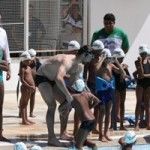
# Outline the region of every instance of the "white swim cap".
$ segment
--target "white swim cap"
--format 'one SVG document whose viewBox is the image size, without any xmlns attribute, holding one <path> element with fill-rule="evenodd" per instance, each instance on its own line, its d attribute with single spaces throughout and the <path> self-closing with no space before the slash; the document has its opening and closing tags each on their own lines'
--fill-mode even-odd
<svg viewBox="0 0 150 150">
<path fill-rule="evenodd" d="M 14 150 L 27 150 L 27 149 L 26 145 L 22 142 L 17 142 L 14 147 Z"/>
<path fill-rule="evenodd" d="M 42 148 L 40 146 L 36 145 L 34 146 L 29 150 L 42 150 Z"/>
<path fill-rule="evenodd" d="M 68 50 L 79 50 L 80 49 L 80 45 L 77 41 L 73 40 L 69 42 L 68 46 Z"/>
<path fill-rule="evenodd" d="M 149 50 L 147 45 L 145 44 L 141 45 L 139 47 L 139 54 L 143 53 L 145 53 L 143 52 L 148 53 Z"/>
<path fill-rule="evenodd" d="M 28 51 L 24 51 L 21 55 L 20 58 L 21 56 L 21 61 L 30 60 L 31 60 L 31 57 Z"/>
<path fill-rule="evenodd" d="M 103 41 L 97 40 L 93 42 L 92 47 L 93 50 L 103 50 L 104 48 L 104 44 L 101 42 Z"/>
<path fill-rule="evenodd" d="M 109 49 L 108 48 L 104 48 L 102 52 L 103 53 L 107 54 L 106 55 L 106 57 L 111 57 L 111 53 Z"/>
<path fill-rule="evenodd" d="M 28 51 L 31 57 L 35 57 L 36 55 L 36 51 L 33 49 L 29 49 Z"/>
<path fill-rule="evenodd" d="M 127 131 L 124 136 L 123 139 L 125 143 L 130 144 L 134 143 L 135 142 L 137 138 L 135 132 L 133 131 Z"/>
<path fill-rule="evenodd" d="M 118 58 L 124 58 L 125 56 L 125 55 L 124 51 L 120 48 L 116 48 L 113 52 L 112 56 Z"/>
<path fill-rule="evenodd" d="M 85 88 L 85 81 L 84 83 L 83 79 L 77 79 L 72 86 L 73 89 L 78 92 L 83 92 Z"/>
</svg>

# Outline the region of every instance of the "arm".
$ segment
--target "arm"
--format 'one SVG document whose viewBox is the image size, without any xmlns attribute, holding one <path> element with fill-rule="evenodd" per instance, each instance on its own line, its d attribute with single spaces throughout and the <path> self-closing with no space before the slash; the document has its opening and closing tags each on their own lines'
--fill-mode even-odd
<svg viewBox="0 0 150 150">
<path fill-rule="evenodd" d="M 104 55 L 103 53 L 101 57 L 99 57 L 99 60 L 96 66 L 96 72 L 101 68 L 102 64 L 106 57 L 105 53 Z"/>
<path fill-rule="evenodd" d="M 7 72 L 9 69 L 8 63 L 6 61 L 2 60 L 0 62 L 0 69 Z"/>
<path fill-rule="evenodd" d="M 35 87 L 28 84 L 25 80 L 25 69 L 23 68 L 21 68 L 20 75 L 19 73 L 20 79 L 23 85 L 27 86 L 27 87 L 32 89 L 35 90 Z"/>
<path fill-rule="evenodd" d="M 66 86 L 64 80 L 65 75 L 66 77 L 66 70 L 64 66 L 62 65 L 61 65 L 58 70 L 57 75 L 55 79 L 55 81 L 57 85 L 64 94 L 65 95 L 68 102 L 71 103 L 73 99 Z"/>
<path fill-rule="evenodd" d="M 126 77 L 126 73 L 119 62 L 118 61 L 116 57 L 115 59 L 115 64 L 118 66 L 116 66 L 112 64 L 112 69 L 117 73 L 121 74 L 124 79 Z"/>
<path fill-rule="evenodd" d="M 99 102 L 100 104 L 100 100 L 95 96 L 91 93 L 89 93 L 90 95 L 89 104 L 90 102 L 90 108 L 94 108 Z"/>
</svg>

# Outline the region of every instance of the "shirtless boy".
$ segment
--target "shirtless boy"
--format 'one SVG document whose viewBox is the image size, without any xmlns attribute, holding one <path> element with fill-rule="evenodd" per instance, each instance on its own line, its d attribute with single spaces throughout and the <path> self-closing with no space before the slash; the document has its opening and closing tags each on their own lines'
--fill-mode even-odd
<svg viewBox="0 0 150 150">
<path fill-rule="evenodd" d="M 94 148 L 96 147 L 96 144 L 91 142 L 92 141 L 87 140 L 87 137 L 91 130 L 92 131 L 94 129 L 95 125 L 95 118 L 91 110 L 89 109 L 93 108 L 100 102 L 98 98 L 97 98 L 92 94 L 89 92 L 83 92 L 81 93 L 72 95 L 74 99 L 72 102 L 72 106 L 74 107 L 75 111 L 79 118 L 79 119 L 81 122 L 80 128 L 78 130 L 75 136 L 75 146 L 80 150 L 82 150 L 82 147 L 85 145 L 89 147 Z"/>
<path fill-rule="evenodd" d="M 29 66 L 31 61 L 31 57 L 29 53 L 26 51 L 22 53 L 21 56 L 22 62 L 21 60 L 19 74 L 22 85 L 21 86 L 21 90 L 20 107 L 22 120 L 22 124 L 25 125 L 29 125 L 35 123 L 31 121 L 30 121 L 27 116 L 27 108 L 28 102 L 32 93 L 35 91 L 35 86 L 32 74 L 32 71 L 30 67 Z"/>
</svg>

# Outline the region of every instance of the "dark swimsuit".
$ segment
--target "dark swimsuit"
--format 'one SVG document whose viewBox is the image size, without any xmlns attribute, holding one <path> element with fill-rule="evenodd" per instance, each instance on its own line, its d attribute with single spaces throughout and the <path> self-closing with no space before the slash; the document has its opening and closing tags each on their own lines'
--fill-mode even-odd
<svg viewBox="0 0 150 150">
<path fill-rule="evenodd" d="M 146 77 L 142 78 L 144 79 L 138 79 L 137 81 L 137 85 L 138 85 L 144 88 L 145 89 L 149 87 L 150 87 L 150 78 Z M 143 64 L 144 74 L 150 74 L 150 63 L 148 62 L 145 64 Z"/>
</svg>

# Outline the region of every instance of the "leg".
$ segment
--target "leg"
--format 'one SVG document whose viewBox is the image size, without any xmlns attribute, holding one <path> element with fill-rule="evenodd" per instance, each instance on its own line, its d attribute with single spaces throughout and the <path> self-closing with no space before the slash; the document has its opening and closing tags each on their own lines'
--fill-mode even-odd
<svg viewBox="0 0 150 150">
<path fill-rule="evenodd" d="M 143 96 L 143 88 L 139 86 L 137 86 L 136 89 L 136 98 L 137 102 L 136 103 L 135 116 L 135 130 L 139 130 L 139 118 L 141 111 L 141 107 Z"/>
<path fill-rule="evenodd" d="M 74 128 L 73 135 L 75 136 L 79 128 L 79 125 L 80 121 L 76 112 L 75 110 L 74 117 Z"/>
<path fill-rule="evenodd" d="M 105 119 L 104 132 L 104 137 L 109 141 L 113 140 L 110 138 L 109 139 L 108 132 L 108 131 L 111 119 L 112 103 L 111 99 L 110 101 L 105 104 L 105 111 L 106 109 L 105 114 Z"/>
<path fill-rule="evenodd" d="M 100 105 L 99 108 L 99 141 L 106 142 L 106 141 L 103 134 L 103 123 L 105 111 L 105 106 L 104 105 Z"/>
<path fill-rule="evenodd" d="M 30 89 L 27 89 L 27 86 L 26 88 L 23 84 L 21 87 L 21 93 L 20 104 L 20 108 L 22 120 L 22 124 L 26 125 L 30 125 L 30 122 L 28 121 L 27 114 L 27 107 L 31 92 L 30 93 Z"/>
<path fill-rule="evenodd" d="M 115 101 L 116 99 L 115 107 L 116 117 L 116 121 L 119 121 L 120 123 L 120 95 L 119 90 L 115 90 Z"/>
<path fill-rule="evenodd" d="M 122 90 L 124 91 L 120 91 L 120 130 L 126 130 L 126 129 L 123 124 L 124 122 L 125 106 L 126 92 L 126 90 Z"/>
<path fill-rule="evenodd" d="M 92 148 L 96 147 L 96 144 L 93 143 L 87 140 L 87 137 L 90 132 L 94 127 L 95 125 L 95 121 L 94 120 L 92 121 L 87 121 L 89 120 L 82 122 L 80 127 L 75 137 L 75 144 L 78 149 L 82 149 L 83 145 L 84 145 L 88 146 Z"/>
<path fill-rule="evenodd" d="M 96 122 L 95 127 L 92 132 L 92 133 L 97 134 L 100 132 L 97 130 L 97 126 L 99 115 L 99 106 L 95 106 L 94 109 L 94 114 Z"/>
<path fill-rule="evenodd" d="M 150 87 L 149 87 L 145 89 L 144 94 L 144 100 L 146 112 L 146 121 L 147 129 L 150 130 Z"/>
<path fill-rule="evenodd" d="M 33 111 L 35 104 L 35 93 L 34 91 L 31 95 L 30 100 L 30 117 L 36 117 L 33 115 Z"/>
<path fill-rule="evenodd" d="M 48 108 L 46 116 L 46 120 L 48 131 L 48 145 L 53 146 L 60 147 L 69 146 L 65 144 L 67 143 L 61 143 L 56 137 L 54 131 L 54 116 L 56 107 L 56 103 L 55 98 L 53 92 L 52 86 L 48 83 L 46 82 L 41 83 L 38 87 L 40 92 L 43 99 L 46 103 L 48 106 Z"/>
<path fill-rule="evenodd" d="M 2 131 L 3 133 L 3 109 L 4 95 L 4 87 L 3 83 L 0 83 L 0 141 L 11 142 L 9 140 L 4 137 L 3 136 Z"/>
<path fill-rule="evenodd" d="M 60 139 L 65 140 L 71 140 L 74 138 L 69 135 L 69 133 L 68 135 L 66 131 L 67 127 L 68 120 L 69 114 L 65 114 L 67 115 L 60 115 L 60 125 L 61 123 L 60 132 Z"/>
</svg>

